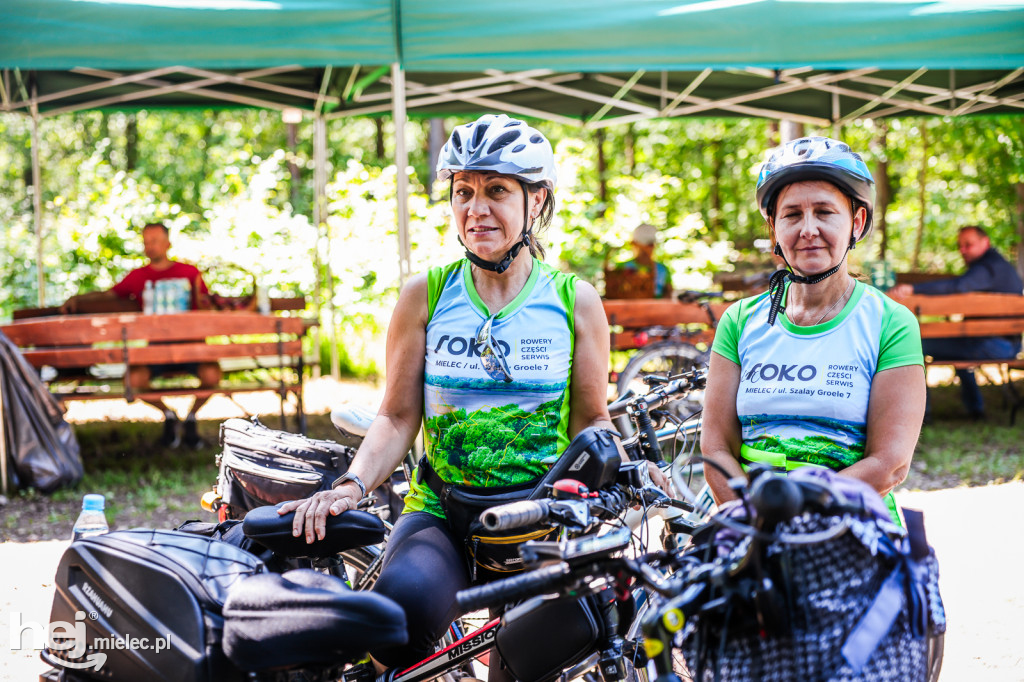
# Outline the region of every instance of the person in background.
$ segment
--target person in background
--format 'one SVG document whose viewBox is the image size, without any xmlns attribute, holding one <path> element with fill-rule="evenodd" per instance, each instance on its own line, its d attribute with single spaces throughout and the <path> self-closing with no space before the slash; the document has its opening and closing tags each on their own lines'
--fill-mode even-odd
<svg viewBox="0 0 1024 682">
<path fill-rule="evenodd" d="M 654 275 L 654 298 L 670 298 L 672 294 L 671 272 L 666 265 L 654 259 L 654 252 L 657 240 L 657 228 L 650 224 L 645 223 L 636 227 L 633 232 L 631 242 L 634 258 L 618 266 L 623 270 L 647 273 L 653 269 Z"/>
<path fill-rule="evenodd" d="M 163 223 L 149 223 L 142 228 L 144 252 L 149 261 L 145 266 L 133 270 L 110 289 L 71 296 L 60 308 L 63 314 L 76 313 L 82 303 L 121 299 L 137 300 L 141 306 L 147 282 L 175 279 L 185 279 L 191 283 L 191 309 L 198 309 L 200 297 L 209 297 L 209 291 L 198 268 L 189 264 L 171 260 L 168 256 L 171 245 L 168 228 Z M 212 388 L 219 384 L 222 373 L 217 362 L 166 365 L 132 366 L 125 380 L 135 392 L 148 390 L 152 377 L 173 374 L 191 374 L 199 377 L 201 388 Z M 196 397 L 182 427 L 180 418 L 159 398 L 145 400 L 164 413 L 164 428 L 159 443 L 167 447 L 178 447 L 183 441 L 187 446 L 197 449 L 204 444 L 198 434 L 196 412 L 207 401 L 207 397 Z"/>
<path fill-rule="evenodd" d="M 960 228 L 958 236 L 958 249 L 968 268 L 961 276 L 912 284 L 899 284 L 888 291 L 889 295 L 898 300 L 911 294 L 936 295 L 975 292 L 990 292 L 1020 295 L 1024 292 L 1024 283 L 1013 265 L 992 247 L 988 233 L 980 226 L 971 225 Z M 981 337 L 932 338 L 923 340 L 923 353 L 937 360 L 974 360 L 1015 358 L 1021 349 L 1021 336 L 1007 337 Z M 984 402 L 972 369 L 958 369 L 955 374 L 960 378 L 962 399 L 969 416 L 973 419 L 984 419 Z"/>
</svg>

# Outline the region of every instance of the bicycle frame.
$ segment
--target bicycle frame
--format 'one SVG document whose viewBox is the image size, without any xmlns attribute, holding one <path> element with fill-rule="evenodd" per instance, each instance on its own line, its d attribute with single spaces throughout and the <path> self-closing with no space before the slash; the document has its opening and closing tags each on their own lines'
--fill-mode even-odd
<svg viewBox="0 0 1024 682">
<path fill-rule="evenodd" d="M 497 634 L 501 627 L 501 618 L 495 618 L 479 628 L 471 632 L 419 662 L 405 669 L 393 668 L 385 671 L 376 677 L 376 682 L 419 682 L 439 677 L 488 652 L 495 646 Z"/>
</svg>

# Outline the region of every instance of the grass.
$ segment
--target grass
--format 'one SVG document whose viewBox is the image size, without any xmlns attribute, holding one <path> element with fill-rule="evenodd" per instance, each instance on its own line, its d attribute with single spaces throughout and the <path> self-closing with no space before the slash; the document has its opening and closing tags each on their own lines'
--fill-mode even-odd
<svg viewBox="0 0 1024 682">
<path fill-rule="evenodd" d="M 140 526 L 169 528 L 189 519 L 214 519 L 200 508 L 200 496 L 216 482 L 219 421 L 200 421 L 200 434 L 208 445 L 197 451 L 181 448 L 173 450 L 154 446 L 161 433 L 161 424 L 149 422 L 93 422 L 74 426 L 81 448 L 86 475 L 78 486 L 46 496 L 31 490 L 15 491 L 0 510 L 0 540 L 36 540 L 68 537 L 84 493 L 96 492 L 106 495 L 108 520 L 115 529 Z M 1015 426 L 1009 426 L 1009 411 L 1004 407 L 1000 387 L 982 387 L 989 413 L 987 421 L 973 422 L 964 417 L 957 386 L 940 386 L 930 389 L 934 421 L 924 427 L 905 488 L 926 490 L 1024 479 L 1024 410 Z M 334 432 L 327 414 L 309 416 L 308 436 L 332 439 Z M 277 418 L 268 418 L 265 423 L 272 428 L 280 427 Z"/>
<path fill-rule="evenodd" d="M 907 486 L 928 489 L 961 485 L 983 485 L 993 482 L 1020 480 L 1024 477 L 1024 408 L 1018 412 L 1016 425 L 1009 425 L 1009 410 L 1004 404 L 1002 389 L 997 386 L 982 386 L 982 392 L 986 403 L 987 419 L 980 421 L 968 420 L 960 400 L 958 386 L 938 386 L 930 389 L 932 404 L 932 422 L 923 426 Z"/>
</svg>

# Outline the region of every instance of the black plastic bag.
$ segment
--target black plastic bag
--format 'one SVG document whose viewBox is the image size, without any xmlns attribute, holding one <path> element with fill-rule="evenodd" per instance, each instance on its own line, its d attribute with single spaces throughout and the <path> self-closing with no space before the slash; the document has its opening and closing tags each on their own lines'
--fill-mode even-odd
<svg viewBox="0 0 1024 682">
<path fill-rule="evenodd" d="M 8 477 L 15 488 L 34 488 L 47 494 L 61 487 L 73 486 L 82 479 L 83 469 L 79 446 L 71 427 L 63 418 L 63 409 L 13 343 L 0 332 L 0 397 L 3 413 L 3 431 L 8 461 Z"/>
</svg>

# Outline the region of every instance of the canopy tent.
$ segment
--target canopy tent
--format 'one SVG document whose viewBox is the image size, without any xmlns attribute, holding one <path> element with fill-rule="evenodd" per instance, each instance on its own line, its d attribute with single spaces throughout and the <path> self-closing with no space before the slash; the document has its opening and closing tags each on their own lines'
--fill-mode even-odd
<svg viewBox="0 0 1024 682">
<path fill-rule="evenodd" d="M 0 110 L 30 113 L 34 119 L 93 108 L 245 106 L 300 109 L 315 117 L 316 193 L 323 197 L 326 120 L 391 112 L 399 122 L 412 115 L 434 115 L 495 110 L 591 127 L 669 116 L 762 116 L 828 126 L 857 118 L 905 115 L 957 115 L 1024 110 L 1024 0 L 696 0 L 476 0 L 472 3 L 438 3 L 432 0 L 34 0 L 0 7 Z M 409 260 L 404 185 L 399 183 L 400 258 L 407 273 Z M 402 126 L 397 126 L 396 164 L 407 166 Z M 318 200 L 314 219 L 319 225 L 324 209 Z"/>
<path fill-rule="evenodd" d="M 427 115 L 495 109 L 591 127 L 663 116 L 769 116 L 825 125 L 858 117 L 916 114 L 942 115 L 1024 110 L 1024 0 L 883 0 L 852 2 L 788 0 L 561 0 L 478 0 L 473 3 L 438 3 L 426 0 L 35 0 L 31 3 L 7 3 L 0 13 L 5 35 L 0 47 L 2 110 L 37 110 L 43 116 L 96 107 L 233 105 L 300 108 L 332 117 L 390 112 L 392 93 L 389 65 L 398 64 L 407 74 L 405 94 L 409 112 Z"/>
</svg>

